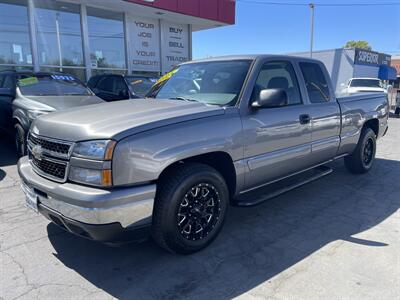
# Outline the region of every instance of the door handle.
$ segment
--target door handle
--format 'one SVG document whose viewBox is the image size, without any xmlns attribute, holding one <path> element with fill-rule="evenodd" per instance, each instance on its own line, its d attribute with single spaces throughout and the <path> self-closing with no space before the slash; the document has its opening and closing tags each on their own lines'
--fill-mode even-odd
<svg viewBox="0 0 400 300">
<path fill-rule="evenodd" d="M 311 119 L 310 115 L 306 114 L 303 114 L 299 116 L 300 125 L 301 124 L 306 124 L 310 123 Z"/>
</svg>

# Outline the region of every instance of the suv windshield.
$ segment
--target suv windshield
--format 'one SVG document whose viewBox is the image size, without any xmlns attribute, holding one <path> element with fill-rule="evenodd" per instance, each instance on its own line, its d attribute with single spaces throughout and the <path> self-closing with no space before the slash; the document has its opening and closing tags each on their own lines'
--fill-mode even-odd
<svg viewBox="0 0 400 300">
<path fill-rule="evenodd" d="M 351 82 L 350 86 L 353 87 L 366 87 L 379 88 L 381 87 L 380 82 L 380 80 L 374 79 L 353 79 Z"/>
<path fill-rule="evenodd" d="M 33 96 L 74 95 L 91 95 L 90 91 L 77 79 L 69 75 L 35 74 L 24 75 L 19 76 L 17 83 L 20 90 L 23 95 Z"/>
<path fill-rule="evenodd" d="M 143 98 L 146 94 L 157 81 L 159 79 L 155 78 L 148 77 L 132 76 L 128 76 L 127 75 L 126 80 L 129 85 L 129 87 L 134 94 L 139 97 Z"/>
<path fill-rule="evenodd" d="M 235 105 L 251 64 L 251 60 L 232 60 L 228 61 L 220 61 L 204 62 L 185 64 L 180 66 L 163 76 L 151 90 L 147 97 L 163 99 L 173 99 L 202 102 L 208 104 L 224 106 L 231 105 Z"/>
</svg>

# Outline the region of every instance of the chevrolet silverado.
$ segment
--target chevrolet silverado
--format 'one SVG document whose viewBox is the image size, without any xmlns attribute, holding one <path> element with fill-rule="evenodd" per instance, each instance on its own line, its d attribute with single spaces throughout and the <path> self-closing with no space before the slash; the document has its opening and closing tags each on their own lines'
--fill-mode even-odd
<svg viewBox="0 0 400 300">
<path fill-rule="evenodd" d="M 336 98 L 327 70 L 320 61 L 299 57 L 263 55 L 244 55 L 232 57 L 223 57 L 183 63 L 159 80 L 144 99 L 99 104 L 41 116 L 34 120 L 28 136 L 28 155 L 19 160 L 18 167 L 23 189 L 26 193 L 27 205 L 68 231 L 83 237 L 104 242 L 118 242 L 127 239 L 142 240 L 151 235 L 160 246 L 172 252 L 187 254 L 201 250 L 213 241 L 221 230 L 229 205 L 252 205 L 330 173 L 326 163 L 342 157 L 349 172 L 360 174 L 368 172 L 373 166 L 376 149 L 376 140 L 386 134 L 389 109 L 386 96 L 382 93 L 366 93 Z M 272 190 L 268 197 L 254 198 L 254 191 L 262 187 Z"/>
</svg>

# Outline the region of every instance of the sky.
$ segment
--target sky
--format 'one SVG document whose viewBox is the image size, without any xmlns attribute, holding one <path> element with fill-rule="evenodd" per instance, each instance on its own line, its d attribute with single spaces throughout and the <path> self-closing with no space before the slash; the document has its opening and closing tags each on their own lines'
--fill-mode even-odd
<svg viewBox="0 0 400 300">
<path fill-rule="evenodd" d="M 193 33 L 193 59 L 214 56 L 237 54 L 274 54 L 310 51 L 310 8 L 306 6 L 297 6 L 265 5 L 253 3 L 247 3 L 243 1 L 265 2 L 269 0 L 236 0 L 236 25 L 205 30 Z M 340 7 L 329 7 L 316 5 L 315 12 L 314 50 L 320 50 L 340 48 L 349 40 L 365 40 L 369 42 L 373 50 L 390 54 L 400 54 L 400 5 L 394 6 L 362 6 Z M 400 0 L 315 0 L 315 4 L 350 3 L 400 3 Z M 277 0 L 274 2 L 307 3 L 311 1 L 297 0 L 287 0 L 281 1 Z"/>
</svg>

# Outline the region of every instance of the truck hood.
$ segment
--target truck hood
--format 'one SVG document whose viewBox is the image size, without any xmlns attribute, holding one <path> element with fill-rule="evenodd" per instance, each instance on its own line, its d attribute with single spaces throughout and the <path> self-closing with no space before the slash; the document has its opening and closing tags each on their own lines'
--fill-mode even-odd
<svg viewBox="0 0 400 300">
<path fill-rule="evenodd" d="M 112 139 L 119 140 L 130 135 L 156 128 L 185 121 L 224 114 L 224 108 L 217 106 L 213 106 L 195 102 L 187 102 L 180 100 L 155 100 L 142 99 L 138 100 L 129 100 L 106 103 L 76 108 L 41 116 L 33 122 L 31 129 L 35 134 L 67 141 L 79 141 L 95 139 Z"/>
<path fill-rule="evenodd" d="M 67 96 L 69 95 L 61 96 L 24 96 L 26 99 L 46 105 L 51 108 L 55 110 L 62 110 L 75 107 L 94 104 L 103 103 L 104 101 L 96 96 L 92 95 L 76 95 Z"/>
</svg>

